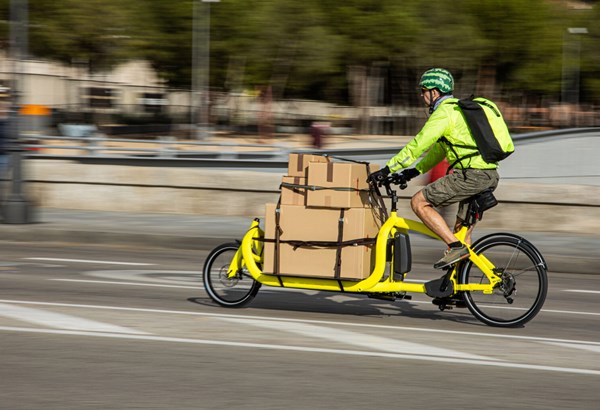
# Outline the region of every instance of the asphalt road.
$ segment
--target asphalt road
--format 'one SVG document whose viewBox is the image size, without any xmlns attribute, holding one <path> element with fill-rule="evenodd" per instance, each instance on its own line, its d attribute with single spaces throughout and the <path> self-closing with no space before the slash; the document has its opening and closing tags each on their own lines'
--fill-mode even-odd
<svg viewBox="0 0 600 410">
<path fill-rule="evenodd" d="M 600 364 L 600 276 L 551 271 L 548 299 L 541 313 L 523 329 L 496 329 L 480 324 L 464 309 L 441 312 L 423 296 L 417 294 L 413 300 L 393 303 L 332 293 L 269 289 L 263 287 L 249 308 L 232 310 L 214 306 L 202 288 L 200 273 L 206 251 L 3 242 L 0 251 L 0 409 L 321 409 L 408 408 L 565 409 L 596 409 L 599 398 Z M 426 280 L 437 276 L 426 264 L 416 264 L 413 279 Z"/>
</svg>

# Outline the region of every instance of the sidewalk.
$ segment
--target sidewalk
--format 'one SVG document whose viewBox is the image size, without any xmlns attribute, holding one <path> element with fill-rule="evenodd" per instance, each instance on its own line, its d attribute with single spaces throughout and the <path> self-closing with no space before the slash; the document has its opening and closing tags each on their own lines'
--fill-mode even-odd
<svg viewBox="0 0 600 410">
<path fill-rule="evenodd" d="M 157 247 L 187 249 L 211 249 L 218 244 L 241 238 L 250 225 L 252 219 L 247 217 L 173 214 L 75 210 L 44 208 L 36 208 L 33 224 L 0 224 L 0 234 L 3 240 L 23 242 L 60 242 L 86 244 L 105 244 Z"/>
<path fill-rule="evenodd" d="M 30 242 L 55 242 L 79 244 L 92 244 L 198 250 L 210 250 L 219 244 L 241 239 L 250 225 L 252 217 L 170 214 L 159 214 L 98 211 L 88 211 L 42 208 L 36 208 L 35 224 L 0 224 L 0 236 L 3 241 Z M 549 266 L 550 272 L 567 272 L 589 274 L 600 274 L 600 236 L 571 235 L 560 233 L 528 232 L 515 232 L 530 240 L 543 254 Z M 437 259 L 443 249 L 440 242 L 418 235 L 412 235 L 411 240 L 414 263 L 428 263 Z M 492 232 L 482 230 L 476 232 L 475 238 Z"/>
</svg>

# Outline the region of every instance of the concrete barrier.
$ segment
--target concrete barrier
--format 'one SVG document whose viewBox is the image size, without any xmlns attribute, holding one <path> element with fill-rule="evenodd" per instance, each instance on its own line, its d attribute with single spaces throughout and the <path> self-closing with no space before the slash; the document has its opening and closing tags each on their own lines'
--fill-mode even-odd
<svg viewBox="0 0 600 410">
<path fill-rule="evenodd" d="M 75 161 L 30 159 L 26 163 L 26 191 L 33 204 L 41 207 L 84 210 L 172 213 L 255 217 L 264 215 L 264 203 L 277 201 L 279 184 L 284 171 L 263 172 L 232 170 L 227 171 L 211 168 L 179 168 L 81 164 Z M 600 186 L 519 183 L 507 180 L 501 182 L 496 195 L 501 202 L 499 206 L 487 212 L 481 224 L 484 228 L 512 231 L 536 231 L 578 233 L 598 235 L 600 231 Z M 417 179 L 408 189 L 402 192 L 399 210 L 400 214 L 415 218 L 409 206 L 409 198 L 420 189 L 424 181 Z"/>
</svg>

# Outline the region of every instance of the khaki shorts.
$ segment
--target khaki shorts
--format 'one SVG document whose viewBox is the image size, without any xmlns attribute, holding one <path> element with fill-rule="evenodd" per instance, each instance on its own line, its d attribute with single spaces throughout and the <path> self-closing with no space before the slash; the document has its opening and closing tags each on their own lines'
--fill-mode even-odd
<svg viewBox="0 0 600 410">
<path fill-rule="evenodd" d="M 452 173 L 441 178 L 426 186 L 422 191 L 427 202 L 436 207 L 444 207 L 459 202 L 459 208 L 457 217 L 464 221 L 467 215 L 468 205 L 465 201 L 472 196 L 479 193 L 488 188 L 495 189 L 499 181 L 499 175 L 495 169 L 466 169 L 464 170 L 456 170 Z"/>
</svg>

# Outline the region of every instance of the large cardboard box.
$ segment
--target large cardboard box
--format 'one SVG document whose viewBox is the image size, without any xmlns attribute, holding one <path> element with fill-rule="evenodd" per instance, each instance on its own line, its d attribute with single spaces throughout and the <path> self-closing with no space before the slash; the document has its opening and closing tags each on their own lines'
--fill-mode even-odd
<svg viewBox="0 0 600 410">
<path fill-rule="evenodd" d="M 279 275 L 326 278 L 336 278 L 348 280 L 360 280 L 369 276 L 372 270 L 374 244 L 341 247 L 341 264 L 340 275 L 336 277 L 337 248 L 310 246 L 297 246 L 287 243 L 279 243 Z M 338 227 L 341 209 L 312 208 L 290 205 L 281 205 L 279 210 L 280 218 L 281 240 L 306 241 L 323 241 L 336 242 L 338 238 Z M 365 238 L 375 238 L 379 230 L 380 223 L 372 209 L 366 208 L 344 209 L 343 224 L 343 241 Z M 263 273 L 276 274 L 275 257 L 275 243 L 265 241 Z M 275 204 L 266 204 L 265 239 L 275 239 Z"/>
<path fill-rule="evenodd" d="M 284 184 L 301 185 L 306 185 L 306 177 L 282 176 L 281 197 L 281 204 L 286 205 L 300 205 L 304 206 L 306 203 L 306 188 L 295 187 L 291 186 L 287 186 Z"/>
<path fill-rule="evenodd" d="M 308 167 L 308 173 L 307 184 L 310 186 L 318 186 L 326 189 L 309 190 L 307 194 L 306 205 L 312 207 L 345 208 L 370 207 L 368 189 L 369 188 L 367 180 L 368 176 L 367 168 L 365 164 L 343 163 L 321 163 L 311 162 Z M 373 172 L 379 169 L 379 165 L 371 164 L 369 172 Z"/>
<path fill-rule="evenodd" d="M 310 163 L 314 162 L 325 163 L 329 163 L 329 158 L 321 155 L 307 154 L 293 153 L 289 154 L 288 163 L 288 176 L 306 177 L 307 168 Z"/>
</svg>

